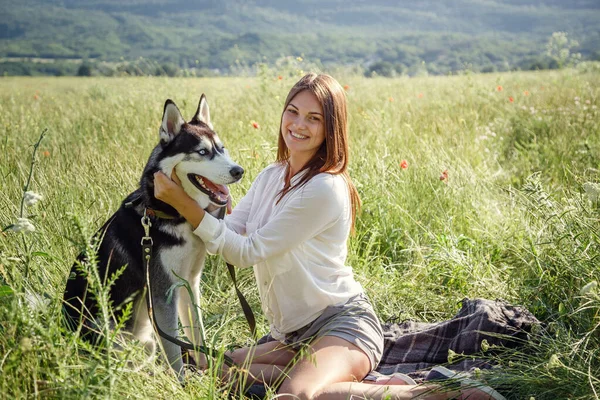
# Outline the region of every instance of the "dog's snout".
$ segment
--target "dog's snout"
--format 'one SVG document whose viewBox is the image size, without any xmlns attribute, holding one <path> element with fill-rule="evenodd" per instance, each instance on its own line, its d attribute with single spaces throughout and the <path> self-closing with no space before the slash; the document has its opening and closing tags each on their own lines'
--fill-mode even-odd
<svg viewBox="0 0 600 400">
<path fill-rule="evenodd" d="M 237 180 L 241 179 L 242 175 L 243 177 L 244 172 L 243 168 L 239 166 L 235 166 L 230 169 L 230 175 Z"/>
</svg>

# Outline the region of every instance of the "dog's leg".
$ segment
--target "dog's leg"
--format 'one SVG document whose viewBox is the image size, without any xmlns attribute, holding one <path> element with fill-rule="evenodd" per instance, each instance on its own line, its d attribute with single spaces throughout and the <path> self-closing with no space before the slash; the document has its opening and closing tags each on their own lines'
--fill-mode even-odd
<svg viewBox="0 0 600 400">
<path fill-rule="evenodd" d="M 199 305 L 200 299 L 200 276 L 199 274 L 189 282 L 192 294 L 192 299 L 186 287 L 180 288 L 180 295 L 178 305 L 178 310 L 179 316 L 184 333 L 188 340 L 197 345 L 203 344 L 203 340 L 204 328 L 202 324 L 201 310 Z M 201 367 L 206 365 L 206 359 L 204 355 L 196 353 L 194 356 L 197 365 Z"/>
<path fill-rule="evenodd" d="M 190 282 L 192 297 L 190 299 L 190 295 L 186 287 L 180 288 L 180 295 L 178 305 L 179 316 L 184 333 L 188 340 L 195 344 L 201 344 L 202 340 L 202 329 L 199 302 L 199 277 Z"/>
<path fill-rule="evenodd" d="M 170 303 L 167 303 L 167 298 L 156 293 L 153 297 L 154 302 L 153 305 L 154 318 L 156 323 L 163 332 L 177 339 L 178 333 L 178 324 L 176 306 L 180 297 L 178 291 L 175 291 Z M 175 344 L 160 336 L 160 341 L 166 355 L 168 361 L 178 376 L 181 381 L 183 378 L 183 364 L 181 352 L 181 348 Z"/>
<path fill-rule="evenodd" d="M 156 350 L 156 345 L 153 334 L 153 328 L 150 321 L 147 308 L 146 299 L 142 297 L 137 300 L 134 307 L 133 321 L 133 325 L 131 332 L 136 339 L 142 344 L 150 357 L 154 355 Z"/>
</svg>

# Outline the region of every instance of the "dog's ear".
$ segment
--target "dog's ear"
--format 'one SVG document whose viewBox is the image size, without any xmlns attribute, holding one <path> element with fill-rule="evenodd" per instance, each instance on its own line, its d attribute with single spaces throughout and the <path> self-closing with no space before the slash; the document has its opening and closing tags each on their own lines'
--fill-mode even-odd
<svg viewBox="0 0 600 400">
<path fill-rule="evenodd" d="M 185 122 L 179 110 L 175 104 L 172 100 L 168 99 L 165 103 L 162 121 L 159 134 L 160 134 L 160 139 L 162 144 L 168 144 L 180 131 L 182 126 Z"/>
<path fill-rule="evenodd" d="M 202 122 L 206 124 L 212 131 L 213 127 L 210 120 L 210 116 L 209 107 L 206 98 L 204 94 L 202 94 L 199 103 L 198 108 L 194 116 L 191 121 L 191 123 L 195 123 Z"/>
</svg>

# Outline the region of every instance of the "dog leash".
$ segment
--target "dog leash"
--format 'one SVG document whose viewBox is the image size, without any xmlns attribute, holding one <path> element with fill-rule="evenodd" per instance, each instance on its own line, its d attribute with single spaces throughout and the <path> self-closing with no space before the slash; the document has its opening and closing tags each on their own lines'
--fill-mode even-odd
<svg viewBox="0 0 600 400">
<path fill-rule="evenodd" d="M 154 330 L 158 333 L 159 336 L 187 350 L 197 351 L 211 357 L 216 358 L 217 356 L 212 349 L 203 345 L 196 345 L 185 342 L 170 335 L 163 331 L 157 323 L 154 317 L 153 308 L 153 298 L 151 288 L 150 276 L 149 272 L 152 255 L 152 251 L 153 241 L 150 235 L 150 229 L 151 225 L 150 218 L 145 208 L 144 211 L 144 215 L 141 220 L 145 235 L 141 239 L 143 261 L 145 266 L 146 283 L 145 284 L 147 292 L 146 300 L 149 317 Z M 225 354 L 223 354 L 224 363 L 228 366 L 233 366 L 234 364 L 233 360 Z"/>
<path fill-rule="evenodd" d="M 249 304 L 243 294 L 239 289 L 237 282 L 235 268 L 232 264 L 226 262 L 227 268 L 234 285 L 238 299 L 242 308 L 243 312 L 250 329 L 252 337 L 257 340 L 256 324 L 254 314 Z M 220 219 L 224 219 L 226 211 L 226 207 L 222 207 L 219 211 L 218 218 Z"/>
</svg>

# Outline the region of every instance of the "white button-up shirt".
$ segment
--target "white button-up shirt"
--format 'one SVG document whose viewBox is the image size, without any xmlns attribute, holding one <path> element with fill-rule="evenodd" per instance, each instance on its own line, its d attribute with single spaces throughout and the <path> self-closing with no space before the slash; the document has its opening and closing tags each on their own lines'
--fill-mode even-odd
<svg viewBox="0 0 600 400">
<path fill-rule="evenodd" d="M 286 168 L 280 164 L 272 164 L 260 173 L 245 196 L 225 220 L 219 220 L 207 214 L 194 232 L 205 242 L 209 253 L 221 255 L 228 262 L 238 267 L 253 266 L 263 310 L 271 325 L 271 335 L 281 341 L 286 333 L 292 332 L 315 320 L 327 306 L 343 304 L 350 298 L 363 291 L 362 287 L 354 278 L 352 269 L 345 265 L 347 253 L 347 241 L 351 226 L 351 201 L 344 176 L 321 173 L 315 176 L 303 186 L 288 192 L 278 204 L 278 194 L 283 187 Z M 292 186 L 300 177 L 301 173 L 292 178 Z"/>
</svg>

